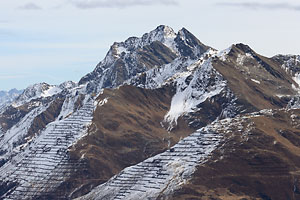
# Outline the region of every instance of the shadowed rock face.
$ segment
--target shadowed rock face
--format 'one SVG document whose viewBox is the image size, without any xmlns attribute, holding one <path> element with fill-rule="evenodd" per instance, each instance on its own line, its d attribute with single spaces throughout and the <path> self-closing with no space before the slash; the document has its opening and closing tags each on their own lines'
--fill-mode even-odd
<svg viewBox="0 0 300 200">
<path fill-rule="evenodd" d="M 149 69 L 153 68 L 155 66 L 161 66 L 165 64 L 171 63 L 177 56 L 168 48 L 166 48 L 166 46 L 159 42 L 156 41 L 138 51 L 140 62 L 142 63 Z M 128 79 L 127 77 L 126 81 Z"/>
<path fill-rule="evenodd" d="M 31 136 L 37 133 L 46 127 L 47 125 L 48 124 L 52 122 L 59 116 L 61 109 L 62 106 L 65 99 L 61 98 L 57 98 L 56 100 L 52 102 L 50 106 L 42 113 L 36 117 L 35 118 L 32 123 L 28 131 L 28 136 Z"/>
<path fill-rule="evenodd" d="M 19 122 L 22 118 L 23 117 L 29 112 L 29 110 L 25 108 L 15 108 L 11 106 L 10 105 L 1 115 L 0 120 L 1 126 L 4 131 L 6 131 L 12 127 L 14 125 Z"/>
<path fill-rule="evenodd" d="M 178 50 L 182 56 L 189 57 L 190 57 L 193 59 L 197 58 L 198 57 L 204 53 L 209 49 L 209 47 L 200 42 L 194 35 L 187 30 L 187 29 L 184 28 L 180 30 L 175 40 L 176 41 Z"/>
</svg>

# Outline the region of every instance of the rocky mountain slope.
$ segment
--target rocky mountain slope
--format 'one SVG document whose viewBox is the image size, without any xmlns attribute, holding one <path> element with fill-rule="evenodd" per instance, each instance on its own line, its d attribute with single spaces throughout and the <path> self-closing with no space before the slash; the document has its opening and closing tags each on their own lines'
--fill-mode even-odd
<svg viewBox="0 0 300 200">
<path fill-rule="evenodd" d="M 299 193 L 299 125 L 298 120 L 300 101 L 299 95 L 300 73 L 300 56 L 280 55 L 269 58 L 260 55 L 245 44 L 235 44 L 224 50 L 220 51 L 203 44 L 192 34 L 184 28 L 176 33 L 168 26 L 159 26 L 154 30 L 145 34 L 140 38 L 132 37 L 123 42 L 114 43 L 104 59 L 96 66 L 95 70 L 83 77 L 78 83 L 68 82 L 55 86 L 44 83 L 34 85 L 29 87 L 11 103 L 4 106 L 0 114 L 0 195 L 2 199 L 154 199 L 299 199 Z"/>
</svg>

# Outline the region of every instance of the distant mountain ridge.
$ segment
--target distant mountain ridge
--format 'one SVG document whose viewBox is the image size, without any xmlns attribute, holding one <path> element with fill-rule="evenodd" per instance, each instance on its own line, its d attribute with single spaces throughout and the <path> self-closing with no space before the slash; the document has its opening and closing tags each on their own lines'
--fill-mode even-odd
<svg viewBox="0 0 300 200">
<path fill-rule="evenodd" d="M 5 103 L 9 103 L 11 102 L 19 95 L 24 91 L 22 90 L 12 89 L 8 91 L 0 91 L 0 109 Z"/>
<path fill-rule="evenodd" d="M 224 50 L 219 51 L 202 43 L 194 35 L 184 28 L 176 32 L 170 27 L 162 25 L 140 37 L 131 37 L 123 42 L 114 43 L 110 48 L 104 60 L 100 61 L 93 71 L 84 76 L 76 83 L 69 81 L 56 85 L 41 83 L 30 86 L 3 107 L 0 116 L 0 199 L 137 199 L 191 199 L 195 198 L 212 199 L 299 199 L 300 177 L 298 170 L 300 166 L 299 160 L 300 120 L 298 116 L 300 105 L 300 56 L 288 55 L 278 55 L 270 58 L 260 55 L 245 44 L 234 44 Z"/>
</svg>

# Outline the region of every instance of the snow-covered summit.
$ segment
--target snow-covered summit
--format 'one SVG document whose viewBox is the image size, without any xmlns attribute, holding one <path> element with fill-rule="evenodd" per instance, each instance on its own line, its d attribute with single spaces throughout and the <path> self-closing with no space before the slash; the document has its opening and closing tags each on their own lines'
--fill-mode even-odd
<svg viewBox="0 0 300 200">
<path fill-rule="evenodd" d="M 179 53 L 176 47 L 175 41 L 174 41 L 177 36 L 177 35 L 174 30 L 170 27 L 164 25 L 160 25 L 155 29 L 149 32 L 150 33 L 146 33 L 141 37 L 129 37 L 128 39 L 123 42 L 114 42 L 107 54 L 105 58 L 97 67 L 101 66 L 100 64 L 102 63 L 107 64 L 111 64 L 114 60 L 119 58 L 123 55 L 132 53 L 138 49 L 143 48 L 143 47 L 151 44 L 152 43 L 157 41 L 160 42 L 169 48 L 175 53 Z"/>
<path fill-rule="evenodd" d="M 39 83 L 32 85 L 28 87 L 17 97 L 13 103 L 13 107 L 17 107 L 25 103 L 29 102 L 34 99 L 45 98 L 50 97 L 54 95 L 58 94 L 64 90 L 65 89 L 70 89 L 76 86 L 76 83 L 75 83 L 71 81 L 67 81 L 59 85 L 52 85 L 45 83 Z"/>
<path fill-rule="evenodd" d="M 122 47 L 127 49 L 130 51 L 135 50 L 138 48 L 142 48 L 147 45 L 149 45 L 153 42 L 158 41 L 162 43 L 175 52 L 176 52 L 176 48 L 174 43 L 174 39 L 175 39 L 177 35 L 174 30 L 170 27 L 163 25 L 159 25 L 156 29 L 144 34 L 141 38 L 136 37 L 132 37 L 128 38 L 125 42 L 116 43 L 112 46 L 117 45 L 118 47 Z"/>
<path fill-rule="evenodd" d="M 177 34 L 172 28 L 162 25 L 147 33 L 146 33 L 141 37 L 131 37 L 123 42 L 115 42 L 111 47 L 103 61 L 98 64 L 93 72 L 89 73 L 80 80 L 78 84 L 84 84 L 88 83 L 88 91 L 95 92 L 104 87 L 116 87 L 122 84 L 127 80 L 138 74 L 159 66 L 170 63 L 180 57 L 187 57 L 193 59 L 197 59 L 207 51 L 210 47 L 203 44 L 192 34 L 183 27 Z"/>
</svg>

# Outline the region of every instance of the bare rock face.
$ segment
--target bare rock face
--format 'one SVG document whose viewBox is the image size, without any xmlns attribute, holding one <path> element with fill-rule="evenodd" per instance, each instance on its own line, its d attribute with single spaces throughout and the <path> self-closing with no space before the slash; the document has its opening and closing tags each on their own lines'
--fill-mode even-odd
<svg viewBox="0 0 300 200">
<path fill-rule="evenodd" d="M 111 46 L 104 60 L 97 65 L 95 70 L 81 78 L 80 83 L 68 82 L 56 86 L 45 83 L 36 84 L 27 88 L 10 103 L 0 107 L 0 191 L 1 199 L 183 199 L 299 199 L 299 118 L 300 99 L 299 95 L 300 73 L 299 56 L 280 55 L 269 58 L 260 55 L 245 44 L 236 44 L 223 51 L 218 51 L 202 43 L 192 34 L 184 28 L 177 33 L 169 27 L 163 25 L 140 37 L 132 37 L 123 42 L 115 43 Z"/>
</svg>

